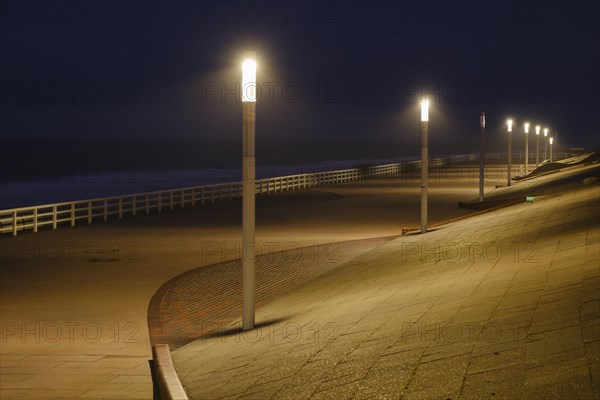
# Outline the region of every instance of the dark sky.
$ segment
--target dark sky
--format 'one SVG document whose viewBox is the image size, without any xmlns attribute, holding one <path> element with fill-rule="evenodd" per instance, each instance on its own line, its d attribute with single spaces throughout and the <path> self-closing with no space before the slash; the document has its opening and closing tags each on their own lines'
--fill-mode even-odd
<svg viewBox="0 0 600 400">
<path fill-rule="evenodd" d="M 230 1 L 1 1 L 1 134 L 3 139 L 100 139 L 237 140 L 241 134 L 241 105 L 235 92 L 241 76 L 241 62 L 244 50 L 255 50 L 258 62 L 258 79 L 262 94 L 257 105 L 257 136 L 258 140 L 410 141 L 419 139 L 419 99 L 426 93 L 431 102 L 430 135 L 441 143 L 467 143 L 478 137 L 479 111 L 486 111 L 491 142 L 503 135 L 506 118 L 512 116 L 520 127 L 525 120 L 551 128 L 563 144 L 598 146 L 600 127 L 600 2 L 594 1 L 397 1 L 383 2 L 321 1 Z"/>
</svg>

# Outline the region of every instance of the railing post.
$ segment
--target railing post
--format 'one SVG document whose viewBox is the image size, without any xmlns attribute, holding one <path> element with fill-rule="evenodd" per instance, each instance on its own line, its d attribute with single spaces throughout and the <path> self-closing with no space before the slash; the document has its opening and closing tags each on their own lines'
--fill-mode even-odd
<svg viewBox="0 0 600 400">
<path fill-rule="evenodd" d="M 122 197 L 119 197 L 118 200 L 118 218 L 121 219 L 122 219 L 123 211 L 123 204 Z"/>
<path fill-rule="evenodd" d="M 13 211 L 12 216 L 12 234 L 13 236 L 17 236 L 17 211 Z"/>
<path fill-rule="evenodd" d="M 38 211 L 37 207 L 33 209 L 33 232 L 36 233 L 37 233 L 38 229 Z"/>
<path fill-rule="evenodd" d="M 57 207 L 55 204 L 52 209 L 52 228 L 55 229 L 57 228 Z"/>
<path fill-rule="evenodd" d="M 169 206 L 170 210 L 173 210 L 173 191 L 170 191 L 169 194 Z"/>
<path fill-rule="evenodd" d="M 162 210 L 162 192 L 158 192 L 157 196 L 158 202 L 158 211 L 161 212 Z"/>
<path fill-rule="evenodd" d="M 180 194 L 181 208 L 184 208 L 185 203 L 184 190 L 181 190 Z"/>
<path fill-rule="evenodd" d="M 196 192 L 196 188 L 193 188 L 192 191 L 192 207 L 195 207 L 195 202 Z"/>
<path fill-rule="evenodd" d="M 91 224 L 92 222 L 92 201 L 88 201 L 88 224 Z"/>
<path fill-rule="evenodd" d="M 71 227 L 75 226 L 75 203 L 72 203 L 71 206 Z"/>
<path fill-rule="evenodd" d="M 132 198 L 132 216 L 134 216 L 136 215 L 137 207 L 137 199 L 135 195 Z"/>
<path fill-rule="evenodd" d="M 104 211 L 103 209 L 104 217 L 104 221 L 107 221 L 108 217 L 108 203 L 107 205 L 108 200 L 105 199 L 104 202 Z"/>
<path fill-rule="evenodd" d="M 145 197 L 145 201 L 146 205 L 145 203 L 146 214 L 149 214 L 150 207 L 149 204 L 149 196 L 147 193 Z"/>
</svg>

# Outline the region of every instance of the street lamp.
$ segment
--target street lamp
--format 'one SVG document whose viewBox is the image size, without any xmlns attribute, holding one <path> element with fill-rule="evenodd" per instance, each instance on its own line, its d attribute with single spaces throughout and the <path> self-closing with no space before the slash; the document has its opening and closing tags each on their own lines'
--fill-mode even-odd
<svg viewBox="0 0 600 400">
<path fill-rule="evenodd" d="M 479 200 L 481 203 L 484 199 L 484 163 L 485 155 L 484 146 L 485 124 L 485 112 L 481 112 L 480 117 L 480 129 L 481 133 L 480 144 L 480 169 L 479 192 Z"/>
<path fill-rule="evenodd" d="M 508 119 L 510 120 L 507 120 L 508 134 L 508 177 L 507 186 L 511 186 L 511 170 L 512 150 L 511 142 L 512 132 L 512 127 L 513 123 L 512 119 Z"/>
<path fill-rule="evenodd" d="M 427 203 L 428 197 L 427 188 L 428 166 L 428 128 L 429 116 L 428 118 L 429 103 L 426 98 L 421 101 L 421 126 L 422 136 L 421 159 L 421 233 L 425 233 L 427 230 L 427 220 L 428 214 Z"/>
<path fill-rule="evenodd" d="M 554 161 L 553 160 L 553 139 L 555 139 L 551 137 L 549 138 L 550 148 L 550 162 Z"/>
<path fill-rule="evenodd" d="M 242 185 L 242 261 L 243 293 L 242 316 L 242 330 L 253 329 L 255 322 L 255 122 L 256 100 L 256 74 L 257 64 L 253 58 L 248 58 L 242 64 L 242 124 L 243 146 L 242 173 L 243 180 Z"/>
<path fill-rule="evenodd" d="M 548 159 L 547 158 L 547 144 L 548 128 L 545 128 L 544 131 L 544 160 Z"/>
<path fill-rule="evenodd" d="M 525 175 L 527 175 L 528 171 L 528 136 L 530 123 L 526 123 L 524 124 L 525 140 Z"/>
<path fill-rule="evenodd" d="M 539 141 L 540 127 L 539 125 L 535 127 L 536 131 L 536 169 L 539 165 Z"/>
</svg>

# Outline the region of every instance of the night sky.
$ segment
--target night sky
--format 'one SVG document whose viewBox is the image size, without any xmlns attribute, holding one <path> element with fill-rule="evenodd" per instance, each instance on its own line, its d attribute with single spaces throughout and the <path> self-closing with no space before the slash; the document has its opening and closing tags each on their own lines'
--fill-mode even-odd
<svg viewBox="0 0 600 400">
<path fill-rule="evenodd" d="M 241 140 L 241 105 L 235 88 L 241 77 L 241 62 L 245 50 L 256 51 L 261 96 L 257 105 L 257 141 L 419 142 L 419 102 L 423 94 L 430 99 L 430 139 L 442 146 L 459 148 L 464 143 L 477 144 L 480 111 L 486 111 L 490 144 L 504 143 L 506 118 L 513 117 L 520 131 L 524 120 L 550 128 L 562 145 L 599 146 L 600 121 L 600 1 L 457 1 L 324 2 L 296 1 L 94 1 L 1 1 L 1 139 L 186 140 Z"/>
</svg>

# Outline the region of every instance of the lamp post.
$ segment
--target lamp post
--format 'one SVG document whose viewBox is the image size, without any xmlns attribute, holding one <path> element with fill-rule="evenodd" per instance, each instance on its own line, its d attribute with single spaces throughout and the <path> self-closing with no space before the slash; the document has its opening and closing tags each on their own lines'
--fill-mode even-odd
<svg viewBox="0 0 600 400">
<path fill-rule="evenodd" d="M 527 175 L 528 171 L 528 143 L 529 123 L 525 123 L 524 125 L 525 139 L 525 174 L 523 175 Z"/>
<path fill-rule="evenodd" d="M 553 160 L 553 139 L 555 139 L 551 137 L 549 138 L 550 148 L 550 162 L 554 161 Z"/>
<path fill-rule="evenodd" d="M 255 322 L 255 121 L 256 99 L 256 72 L 257 66 L 254 58 L 248 58 L 242 64 L 242 127 L 243 143 L 242 176 L 243 180 L 242 187 L 242 261 L 243 294 L 242 315 L 242 330 L 253 329 Z"/>
<path fill-rule="evenodd" d="M 421 158 L 421 233 L 425 233 L 427 230 L 427 220 L 428 214 L 427 203 L 428 197 L 427 189 L 428 167 L 428 122 L 429 120 L 428 115 L 429 103 L 427 99 L 421 101 L 421 131 L 422 135 Z"/>
<path fill-rule="evenodd" d="M 548 128 L 545 128 L 544 131 L 544 160 L 548 159 L 547 158 L 547 145 L 548 137 L 547 139 L 548 133 Z"/>
<path fill-rule="evenodd" d="M 511 141 L 513 120 L 509 119 L 508 121 L 507 119 L 508 135 L 508 175 L 507 186 L 511 186 L 511 170 L 512 150 Z"/>
<path fill-rule="evenodd" d="M 484 200 L 484 160 L 485 156 L 484 149 L 485 122 L 485 112 L 481 112 L 480 117 L 480 129 L 481 133 L 480 144 L 480 164 L 479 195 L 479 200 L 480 202 Z"/>
<path fill-rule="evenodd" d="M 539 165 L 539 141 L 540 127 L 539 125 L 535 127 L 536 131 L 536 169 Z"/>
</svg>

